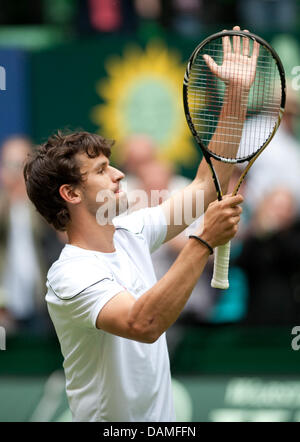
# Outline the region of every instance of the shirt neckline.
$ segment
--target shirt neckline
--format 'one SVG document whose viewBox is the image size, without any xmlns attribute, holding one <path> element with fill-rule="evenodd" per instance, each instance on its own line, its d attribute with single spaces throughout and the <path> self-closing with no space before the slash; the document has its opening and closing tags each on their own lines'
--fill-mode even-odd
<svg viewBox="0 0 300 442">
<path fill-rule="evenodd" d="M 65 247 L 77 249 L 84 252 L 95 254 L 95 253 L 98 254 L 106 256 L 109 256 L 113 257 L 117 255 L 117 250 L 116 250 L 113 252 L 102 252 L 95 250 L 87 249 L 77 246 L 67 243 L 65 246 Z"/>
</svg>

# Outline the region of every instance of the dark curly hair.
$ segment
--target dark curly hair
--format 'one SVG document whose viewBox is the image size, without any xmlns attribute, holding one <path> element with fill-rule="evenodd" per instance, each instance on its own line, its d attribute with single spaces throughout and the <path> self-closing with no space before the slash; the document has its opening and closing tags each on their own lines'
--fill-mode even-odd
<svg viewBox="0 0 300 442">
<path fill-rule="evenodd" d="M 65 231 L 70 218 L 70 215 L 66 203 L 60 195 L 59 190 L 60 186 L 64 184 L 77 185 L 83 181 L 83 176 L 80 171 L 80 167 L 75 158 L 76 153 L 84 153 L 90 158 L 95 158 L 102 154 L 109 158 L 111 153 L 111 149 L 113 142 L 106 139 L 99 135 L 82 131 L 65 134 L 59 131 L 50 137 L 47 142 L 37 147 L 36 151 L 29 157 L 24 167 L 24 175 L 26 186 L 28 196 L 35 206 L 38 212 L 46 219 L 48 223 L 53 225 L 56 230 Z"/>
</svg>

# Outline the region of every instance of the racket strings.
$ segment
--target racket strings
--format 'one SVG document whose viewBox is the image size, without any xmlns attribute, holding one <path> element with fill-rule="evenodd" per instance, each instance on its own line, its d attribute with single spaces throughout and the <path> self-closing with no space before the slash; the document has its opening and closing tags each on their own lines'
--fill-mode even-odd
<svg viewBox="0 0 300 442">
<path fill-rule="evenodd" d="M 270 51 L 261 45 L 257 61 L 255 77 L 248 96 L 247 94 L 240 104 L 241 112 L 245 112 L 245 119 L 236 115 L 235 102 L 234 97 L 228 97 L 225 82 L 219 79 L 208 66 L 203 55 L 208 54 L 220 68 L 223 63 L 223 40 L 219 38 L 208 43 L 197 53 L 190 70 L 187 91 L 188 104 L 192 121 L 196 131 L 204 146 L 213 153 L 224 158 L 241 160 L 250 156 L 260 149 L 271 135 L 277 123 L 281 97 L 277 90 L 280 83 L 280 78 L 276 63 Z M 234 67 L 234 75 L 238 81 L 248 75 L 247 68 L 244 63 L 238 63 L 236 59 L 237 54 L 231 53 L 231 60 L 227 63 L 231 73 Z M 229 108 L 229 116 L 221 121 L 221 112 L 225 105 Z M 252 52 L 252 39 L 250 41 L 250 57 Z M 243 51 L 241 46 L 241 56 Z"/>
</svg>

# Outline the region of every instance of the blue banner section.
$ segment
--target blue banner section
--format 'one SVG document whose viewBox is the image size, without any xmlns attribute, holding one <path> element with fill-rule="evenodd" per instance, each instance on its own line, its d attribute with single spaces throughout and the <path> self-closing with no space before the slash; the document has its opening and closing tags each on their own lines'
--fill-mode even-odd
<svg viewBox="0 0 300 442">
<path fill-rule="evenodd" d="M 13 135 L 30 135 L 29 100 L 29 94 L 28 55 L 26 52 L 18 50 L 0 50 L 0 145 L 4 139 Z"/>
</svg>

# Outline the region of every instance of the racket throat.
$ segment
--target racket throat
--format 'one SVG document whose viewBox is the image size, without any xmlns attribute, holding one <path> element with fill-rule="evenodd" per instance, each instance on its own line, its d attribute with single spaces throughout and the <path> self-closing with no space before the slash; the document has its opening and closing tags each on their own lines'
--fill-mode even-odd
<svg viewBox="0 0 300 442">
<path fill-rule="evenodd" d="M 220 184 L 220 182 L 216 173 L 213 166 L 212 167 L 211 159 L 208 157 L 206 160 L 210 168 L 216 191 L 218 200 L 221 201 L 223 196 Z"/>
</svg>

